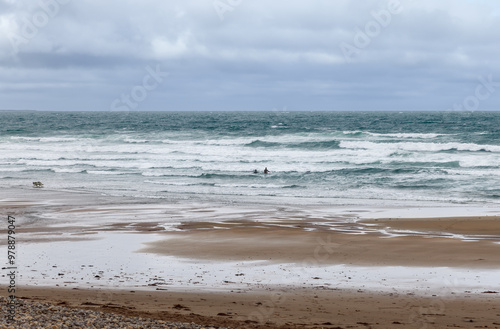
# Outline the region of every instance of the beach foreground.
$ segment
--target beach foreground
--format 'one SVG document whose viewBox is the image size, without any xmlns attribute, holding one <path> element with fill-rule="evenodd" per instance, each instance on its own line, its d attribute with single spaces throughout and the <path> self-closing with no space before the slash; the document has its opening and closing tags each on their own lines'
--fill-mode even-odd
<svg viewBox="0 0 500 329">
<path fill-rule="evenodd" d="M 174 322 L 193 322 L 207 326 L 243 328 L 500 328 L 500 212 L 494 207 L 473 208 L 465 206 L 441 207 L 421 209 L 408 207 L 387 209 L 346 205 L 340 206 L 314 206 L 193 203 L 177 200 L 144 200 L 114 197 L 71 191 L 13 189 L 0 195 L 1 213 L 16 217 L 16 250 L 17 254 L 16 299 L 22 302 L 48 302 L 59 306 L 82 308 Z M 0 296 L 8 296 L 8 288 L 3 286 Z M 20 305 L 17 317 L 34 316 L 22 313 Z M 4 227 L 0 234 L 8 235 Z"/>
<path fill-rule="evenodd" d="M 361 291 L 318 289 L 291 289 L 276 296 L 273 291 L 265 291 L 249 293 L 210 292 L 140 291 L 45 288 L 21 287 L 19 297 L 25 302 L 47 302 L 53 305 L 86 309 L 108 313 L 116 313 L 132 317 L 139 317 L 179 323 L 195 323 L 210 327 L 251 328 L 500 328 L 500 308 L 497 294 L 487 294 L 445 298 L 404 295 L 393 293 L 384 294 Z"/>
</svg>

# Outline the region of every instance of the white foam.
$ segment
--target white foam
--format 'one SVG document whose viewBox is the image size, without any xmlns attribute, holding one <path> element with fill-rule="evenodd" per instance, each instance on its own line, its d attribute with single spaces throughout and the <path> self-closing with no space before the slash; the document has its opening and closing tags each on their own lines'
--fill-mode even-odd
<svg viewBox="0 0 500 329">
<path fill-rule="evenodd" d="M 438 137 L 445 136 L 451 136 L 448 134 L 424 133 L 388 133 L 384 134 L 382 133 L 378 133 L 366 132 L 366 134 L 368 134 L 372 136 L 381 137 L 397 138 L 420 139 L 434 139 Z"/>
<path fill-rule="evenodd" d="M 479 200 L 490 203 L 499 203 L 494 192 L 490 198 L 487 191 L 494 191 L 500 182 L 495 172 L 500 166 L 500 146 L 468 143 L 432 143 L 433 139 L 452 141 L 453 137 L 436 134 L 421 134 L 405 133 L 385 134 L 353 132 L 326 132 L 320 133 L 293 133 L 276 136 L 225 137 L 217 138 L 210 134 L 200 134 L 197 139 L 187 133 L 168 132 L 112 134 L 95 138 L 65 136 L 45 137 L 17 137 L 0 145 L 3 175 L 8 176 L 7 172 L 31 171 L 4 184 L 22 185 L 27 180 L 32 180 L 32 171 L 51 170 L 51 174 L 37 173 L 37 180 L 44 179 L 64 187 L 70 187 L 71 182 L 78 182 L 78 188 L 97 188 L 106 193 L 114 193 L 115 189 L 126 188 L 132 184 L 139 193 L 151 197 L 164 196 L 168 193 L 179 193 L 233 195 L 271 194 L 277 196 L 331 198 L 358 198 L 362 200 L 378 198 L 405 200 L 432 200 L 462 202 Z M 340 141 L 340 149 L 273 148 L 256 148 L 246 146 L 257 139 L 265 142 L 287 144 L 298 144 L 306 142 Z M 151 177 L 169 176 L 161 180 L 179 185 L 181 178 L 190 184 L 165 193 L 151 187 L 150 180 L 145 182 L 132 176 Z M 123 181 L 115 180 L 107 185 L 104 179 L 92 175 L 123 175 Z M 250 174 L 255 168 L 261 171 L 267 166 L 273 173 L 268 177 Z M 440 180 L 449 187 L 448 193 L 442 193 L 434 187 Z M 493 152 L 435 152 L 449 149 L 476 151 L 485 149 Z M 214 183 L 213 189 L 197 188 L 195 180 L 201 185 Z M 304 187 L 291 190 L 281 188 L 293 185 Z M 217 176 L 205 177 L 201 174 L 222 174 L 228 177 Z M 77 174 L 84 171 L 91 174 L 78 178 Z M 370 169 L 382 169 L 378 172 L 371 173 Z M 268 193 L 254 191 L 268 189 Z M 426 188 L 410 188 L 419 185 Z"/>
<path fill-rule="evenodd" d="M 432 152 L 452 150 L 455 149 L 459 151 L 479 151 L 500 152 L 500 146 L 494 145 L 482 145 L 470 143 L 455 143 L 457 142 L 441 143 L 415 142 L 378 143 L 369 141 L 340 141 L 340 147 L 350 149 L 383 150 L 391 150 L 391 152 L 395 152 L 399 150 L 410 151 L 425 151 Z"/>
</svg>

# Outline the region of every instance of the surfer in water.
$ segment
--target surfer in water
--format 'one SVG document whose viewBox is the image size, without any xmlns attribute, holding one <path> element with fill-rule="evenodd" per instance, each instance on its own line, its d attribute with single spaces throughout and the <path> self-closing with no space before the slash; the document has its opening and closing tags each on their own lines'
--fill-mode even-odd
<svg viewBox="0 0 500 329">
<path fill-rule="evenodd" d="M 253 172 L 254 174 L 258 174 L 259 173 L 257 169 L 256 168 Z"/>
<path fill-rule="evenodd" d="M 265 167 L 264 172 L 264 174 L 267 174 L 271 172 L 266 168 L 268 167 Z"/>
</svg>

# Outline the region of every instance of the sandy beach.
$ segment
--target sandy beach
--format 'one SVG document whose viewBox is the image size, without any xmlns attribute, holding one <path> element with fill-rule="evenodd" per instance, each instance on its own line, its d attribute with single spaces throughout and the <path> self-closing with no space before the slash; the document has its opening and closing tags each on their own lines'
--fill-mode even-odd
<svg viewBox="0 0 500 329">
<path fill-rule="evenodd" d="M 277 291 L 264 291 L 252 293 L 212 293 L 161 291 L 139 291 L 41 288 L 23 287 L 18 297 L 26 301 L 43 301 L 56 305 L 123 314 L 127 316 L 149 318 L 174 322 L 193 322 L 207 326 L 239 328 L 449 328 L 500 328 L 500 310 L 497 294 L 487 294 L 442 298 L 438 296 L 425 297 L 394 293 L 382 294 L 363 291 L 338 290 L 325 288 L 311 289 L 292 289 L 285 292 Z"/>
<path fill-rule="evenodd" d="M 70 191 L 16 189 L 0 194 L 0 208 L 4 217 L 16 217 L 16 246 L 17 256 L 16 299 L 25 302 L 49 302 L 56 305 L 178 322 L 193 322 L 207 326 L 244 328 L 500 328 L 500 210 L 494 207 L 449 206 L 418 207 L 330 206 L 222 204 L 188 202 L 181 200 L 149 200 L 114 197 Z M 1 296 L 8 296 L 7 287 L 3 285 Z M 6 239 L 1 239 L 5 255 Z M 7 236 L 6 225 L 0 233 Z"/>
</svg>

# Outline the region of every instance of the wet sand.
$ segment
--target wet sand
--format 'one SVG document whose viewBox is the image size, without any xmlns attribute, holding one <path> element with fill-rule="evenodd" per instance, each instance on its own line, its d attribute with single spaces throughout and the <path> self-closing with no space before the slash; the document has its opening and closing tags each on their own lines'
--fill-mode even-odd
<svg viewBox="0 0 500 329">
<path fill-rule="evenodd" d="M 386 220 L 368 221 L 353 223 L 337 223 L 333 228 L 327 223 L 309 222 L 305 221 L 255 222 L 245 221 L 218 223 L 197 222 L 179 226 L 182 232 L 166 233 L 168 239 L 147 243 L 147 247 L 140 251 L 204 259 L 245 260 L 265 260 L 273 262 L 290 262 L 299 263 L 315 254 L 322 264 L 344 264 L 390 266 L 433 266 L 499 268 L 500 262 L 500 220 L 497 216 L 485 219 L 477 218 L 464 219 L 458 218 L 415 220 L 410 219 L 396 221 Z M 464 236 L 454 236 L 458 232 Z M 377 225 L 364 226 L 373 223 Z"/>
<path fill-rule="evenodd" d="M 179 292 L 165 291 L 157 291 L 65 289 L 22 287 L 17 296 L 25 300 L 50 302 L 59 305 L 110 312 L 176 322 L 193 322 L 210 326 L 220 326 L 236 328 L 400 328 L 500 328 L 500 306 L 498 294 L 486 293 L 482 295 L 444 298 L 439 296 L 423 297 L 395 294 L 379 294 L 366 291 L 355 291 L 331 289 L 296 289 L 285 291 L 264 291 L 252 293 L 207 293 L 192 291 Z"/>
<path fill-rule="evenodd" d="M 20 253 L 17 298 L 172 321 L 192 322 L 238 328 L 500 328 L 500 219 L 495 213 L 464 217 L 408 218 L 379 218 L 367 210 L 321 209 L 302 207 L 197 204 L 116 198 L 76 193 L 18 191 L 18 197 L 0 197 L 0 208 L 3 214 L 16 216 L 16 234 Z M 131 267 L 144 257 L 145 265 L 138 271 Z M 7 295 L 7 287 L 1 287 L 2 297 Z M 0 234 L 7 236 L 7 230 L 1 229 Z M 399 273 L 389 277 L 394 268 Z M 81 254 L 89 257 L 80 261 Z M 364 282 L 372 278 L 376 282 Z"/>
</svg>

